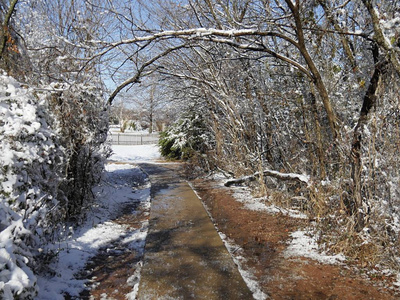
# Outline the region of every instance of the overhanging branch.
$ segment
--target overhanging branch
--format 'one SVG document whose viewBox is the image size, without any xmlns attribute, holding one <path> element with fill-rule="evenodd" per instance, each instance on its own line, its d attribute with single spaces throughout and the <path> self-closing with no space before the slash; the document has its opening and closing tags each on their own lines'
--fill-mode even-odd
<svg viewBox="0 0 400 300">
<path fill-rule="evenodd" d="M 161 53 L 142 64 L 134 76 L 128 79 L 118 86 L 113 92 L 110 96 L 108 100 L 108 105 L 112 105 L 112 103 L 115 98 L 118 94 L 122 90 L 127 86 L 134 83 L 137 83 L 142 75 L 146 68 L 154 63 L 159 59 L 171 53 L 172 52 L 180 49 L 186 47 L 186 43 L 175 47 L 170 48 Z"/>
</svg>

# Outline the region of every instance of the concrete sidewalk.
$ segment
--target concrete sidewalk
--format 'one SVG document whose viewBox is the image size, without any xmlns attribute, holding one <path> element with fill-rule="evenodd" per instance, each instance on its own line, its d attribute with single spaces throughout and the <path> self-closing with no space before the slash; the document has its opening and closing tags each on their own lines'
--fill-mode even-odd
<svg viewBox="0 0 400 300">
<path fill-rule="evenodd" d="M 150 217 L 150 226 L 145 249 L 144 264 L 142 269 L 138 295 L 137 299 L 253 299 L 252 295 L 239 273 L 235 264 L 227 251 L 200 201 L 186 181 L 182 180 L 177 173 L 177 164 L 156 165 L 152 164 L 141 164 L 142 168 L 150 175 L 151 184 L 152 202 Z"/>
</svg>

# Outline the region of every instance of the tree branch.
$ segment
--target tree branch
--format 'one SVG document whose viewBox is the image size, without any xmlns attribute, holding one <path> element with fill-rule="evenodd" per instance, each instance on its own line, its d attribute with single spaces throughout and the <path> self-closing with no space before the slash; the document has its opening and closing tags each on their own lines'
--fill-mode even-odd
<svg viewBox="0 0 400 300">
<path fill-rule="evenodd" d="M 127 86 L 134 83 L 138 83 L 138 82 L 144 71 L 147 67 L 151 65 L 159 59 L 171 53 L 172 52 L 182 48 L 186 47 L 186 43 L 172 48 L 170 48 L 142 64 L 134 76 L 128 79 L 118 86 L 113 92 L 110 96 L 107 102 L 109 106 L 113 104 L 112 103 L 115 98 L 119 92 Z"/>
<path fill-rule="evenodd" d="M 375 8 L 374 8 L 371 0 L 362 0 L 363 4 L 367 9 L 371 17 L 374 30 L 374 39 L 379 46 L 385 50 L 388 55 L 390 61 L 399 76 L 400 76 L 400 65 L 399 52 L 397 51 L 387 42 L 383 32 L 380 26 L 380 22 L 378 14 Z"/>
</svg>

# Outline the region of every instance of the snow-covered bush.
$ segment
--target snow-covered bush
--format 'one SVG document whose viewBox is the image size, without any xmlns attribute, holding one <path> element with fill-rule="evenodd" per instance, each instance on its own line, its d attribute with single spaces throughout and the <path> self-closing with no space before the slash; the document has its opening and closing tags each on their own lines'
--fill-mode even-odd
<svg viewBox="0 0 400 300">
<path fill-rule="evenodd" d="M 56 238 L 58 233 L 63 230 L 65 222 L 72 216 L 77 216 L 92 198 L 91 189 L 99 180 L 105 159 L 110 150 L 104 144 L 107 133 L 107 112 L 104 108 L 102 96 L 97 93 L 97 89 L 85 86 L 52 86 L 59 92 L 37 92 L 30 88 L 25 88 L 13 79 L 5 75 L 0 75 L 0 264 L 0 299 L 32 299 L 37 291 L 35 272 L 42 267 L 43 247 L 52 239 Z"/>
<path fill-rule="evenodd" d="M 160 134 L 160 138 L 159 142 L 161 154 L 165 157 L 171 159 L 188 159 L 196 153 L 202 154 L 206 152 L 210 144 L 212 139 L 210 134 L 207 130 L 201 117 L 194 113 L 190 113 L 187 117 L 183 117 L 166 130 Z"/>
<path fill-rule="evenodd" d="M 55 125 L 58 131 L 57 133 L 65 150 L 65 154 L 64 174 L 67 178 L 63 182 L 59 192 L 63 194 L 65 213 L 68 218 L 80 214 L 82 208 L 87 207 L 92 197 L 91 189 L 99 180 L 105 159 L 111 152 L 108 145 L 103 144 L 106 142 L 108 130 L 108 112 L 104 105 L 104 100 L 101 94 L 97 88 L 93 86 L 79 85 L 72 86 L 57 84 L 52 87 L 61 91 L 52 93 L 48 98 L 55 120 Z"/>
<path fill-rule="evenodd" d="M 0 223 L 0 290 L 3 294 L 0 298 L 8 299 L 13 297 L 23 299 L 28 299 L 35 293 L 36 285 L 33 273 L 27 265 L 33 266 L 32 258 L 43 237 L 51 224 L 57 217 L 54 208 L 59 204 L 55 196 L 61 180 L 62 150 L 56 143 L 56 139 L 47 122 L 49 117 L 46 111 L 46 103 L 33 94 L 32 90 L 21 87 L 16 81 L 9 77 L 1 74 L 0 82 Z"/>
</svg>

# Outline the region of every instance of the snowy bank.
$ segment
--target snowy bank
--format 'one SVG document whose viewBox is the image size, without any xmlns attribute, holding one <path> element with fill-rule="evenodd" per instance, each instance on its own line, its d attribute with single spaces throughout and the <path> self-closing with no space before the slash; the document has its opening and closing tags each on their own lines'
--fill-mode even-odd
<svg viewBox="0 0 400 300">
<path fill-rule="evenodd" d="M 106 171 L 103 180 L 95 190 L 96 199 L 95 203 L 87 215 L 86 222 L 74 230 L 70 230 L 71 235 L 68 239 L 55 244 L 51 244 L 43 251 L 54 251 L 57 255 L 57 260 L 51 264 L 50 268 L 54 274 L 49 274 L 38 277 L 39 293 L 36 300 L 53 300 L 64 299 L 64 294 L 68 293 L 71 297 L 79 297 L 79 293 L 85 289 L 91 283 L 86 280 L 76 279 L 77 275 L 82 271 L 91 258 L 95 256 L 99 249 L 106 246 L 112 242 L 121 239 L 125 247 L 143 253 L 148 227 L 148 221 L 144 221 L 139 229 L 132 231 L 124 225 L 114 223 L 112 220 L 117 217 L 120 210 L 123 206 L 136 201 L 143 207 L 150 209 L 150 185 L 147 181 L 146 176 L 134 163 L 140 161 L 149 161 L 160 157 L 157 146 L 152 145 L 145 145 L 141 146 L 113 146 L 113 152 L 112 161 L 117 159 L 118 163 L 111 163 L 106 166 Z M 128 280 L 128 285 L 132 286 L 132 291 L 129 295 L 129 299 L 135 299 L 140 276 L 138 269 Z M 138 186 L 138 182 L 145 183 Z M 129 162 L 125 164 L 120 161 Z"/>
<path fill-rule="evenodd" d="M 38 278 L 38 284 L 40 289 L 39 294 L 37 299 L 46 300 L 64 299 L 64 293 L 77 297 L 81 291 L 85 288 L 86 280 L 79 280 L 74 277 L 83 270 L 89 259 L 95 255 L 100 248 L 105 246 L 111 242 L 122 237 L 124 238 L 123 243 L 128 247 L 137 251 L 144 251 L 136 247 L 143 248 L 146 235 L 147 235 L 147 222 L 143 223 L 141 228 L 132 232 L 126 226 L 114 223 L 112 219 L 116 217 L 120 208 L 125 204 L 135 201 L 140 201 L 141 205 L 150 207 L 150 189 L 148 184 L 136 190 L 128 183 L 130 179 L 143 176 L 142 171 L 138 167 L 125 164 L 111 164 L 107 166 L 107 171 L 105 181 L 96 188 L 97 201 L 88 214 L 86 221 L 78 228 L 73 233 L 71 230 L 71 237 L 67 240 L 56 244 L 48 245 L 48 250 L 59 251 L 57 261 L 51 264 L 50 268 L 55 272 L 55 276 L 42 276 Z"/>
</svg>

